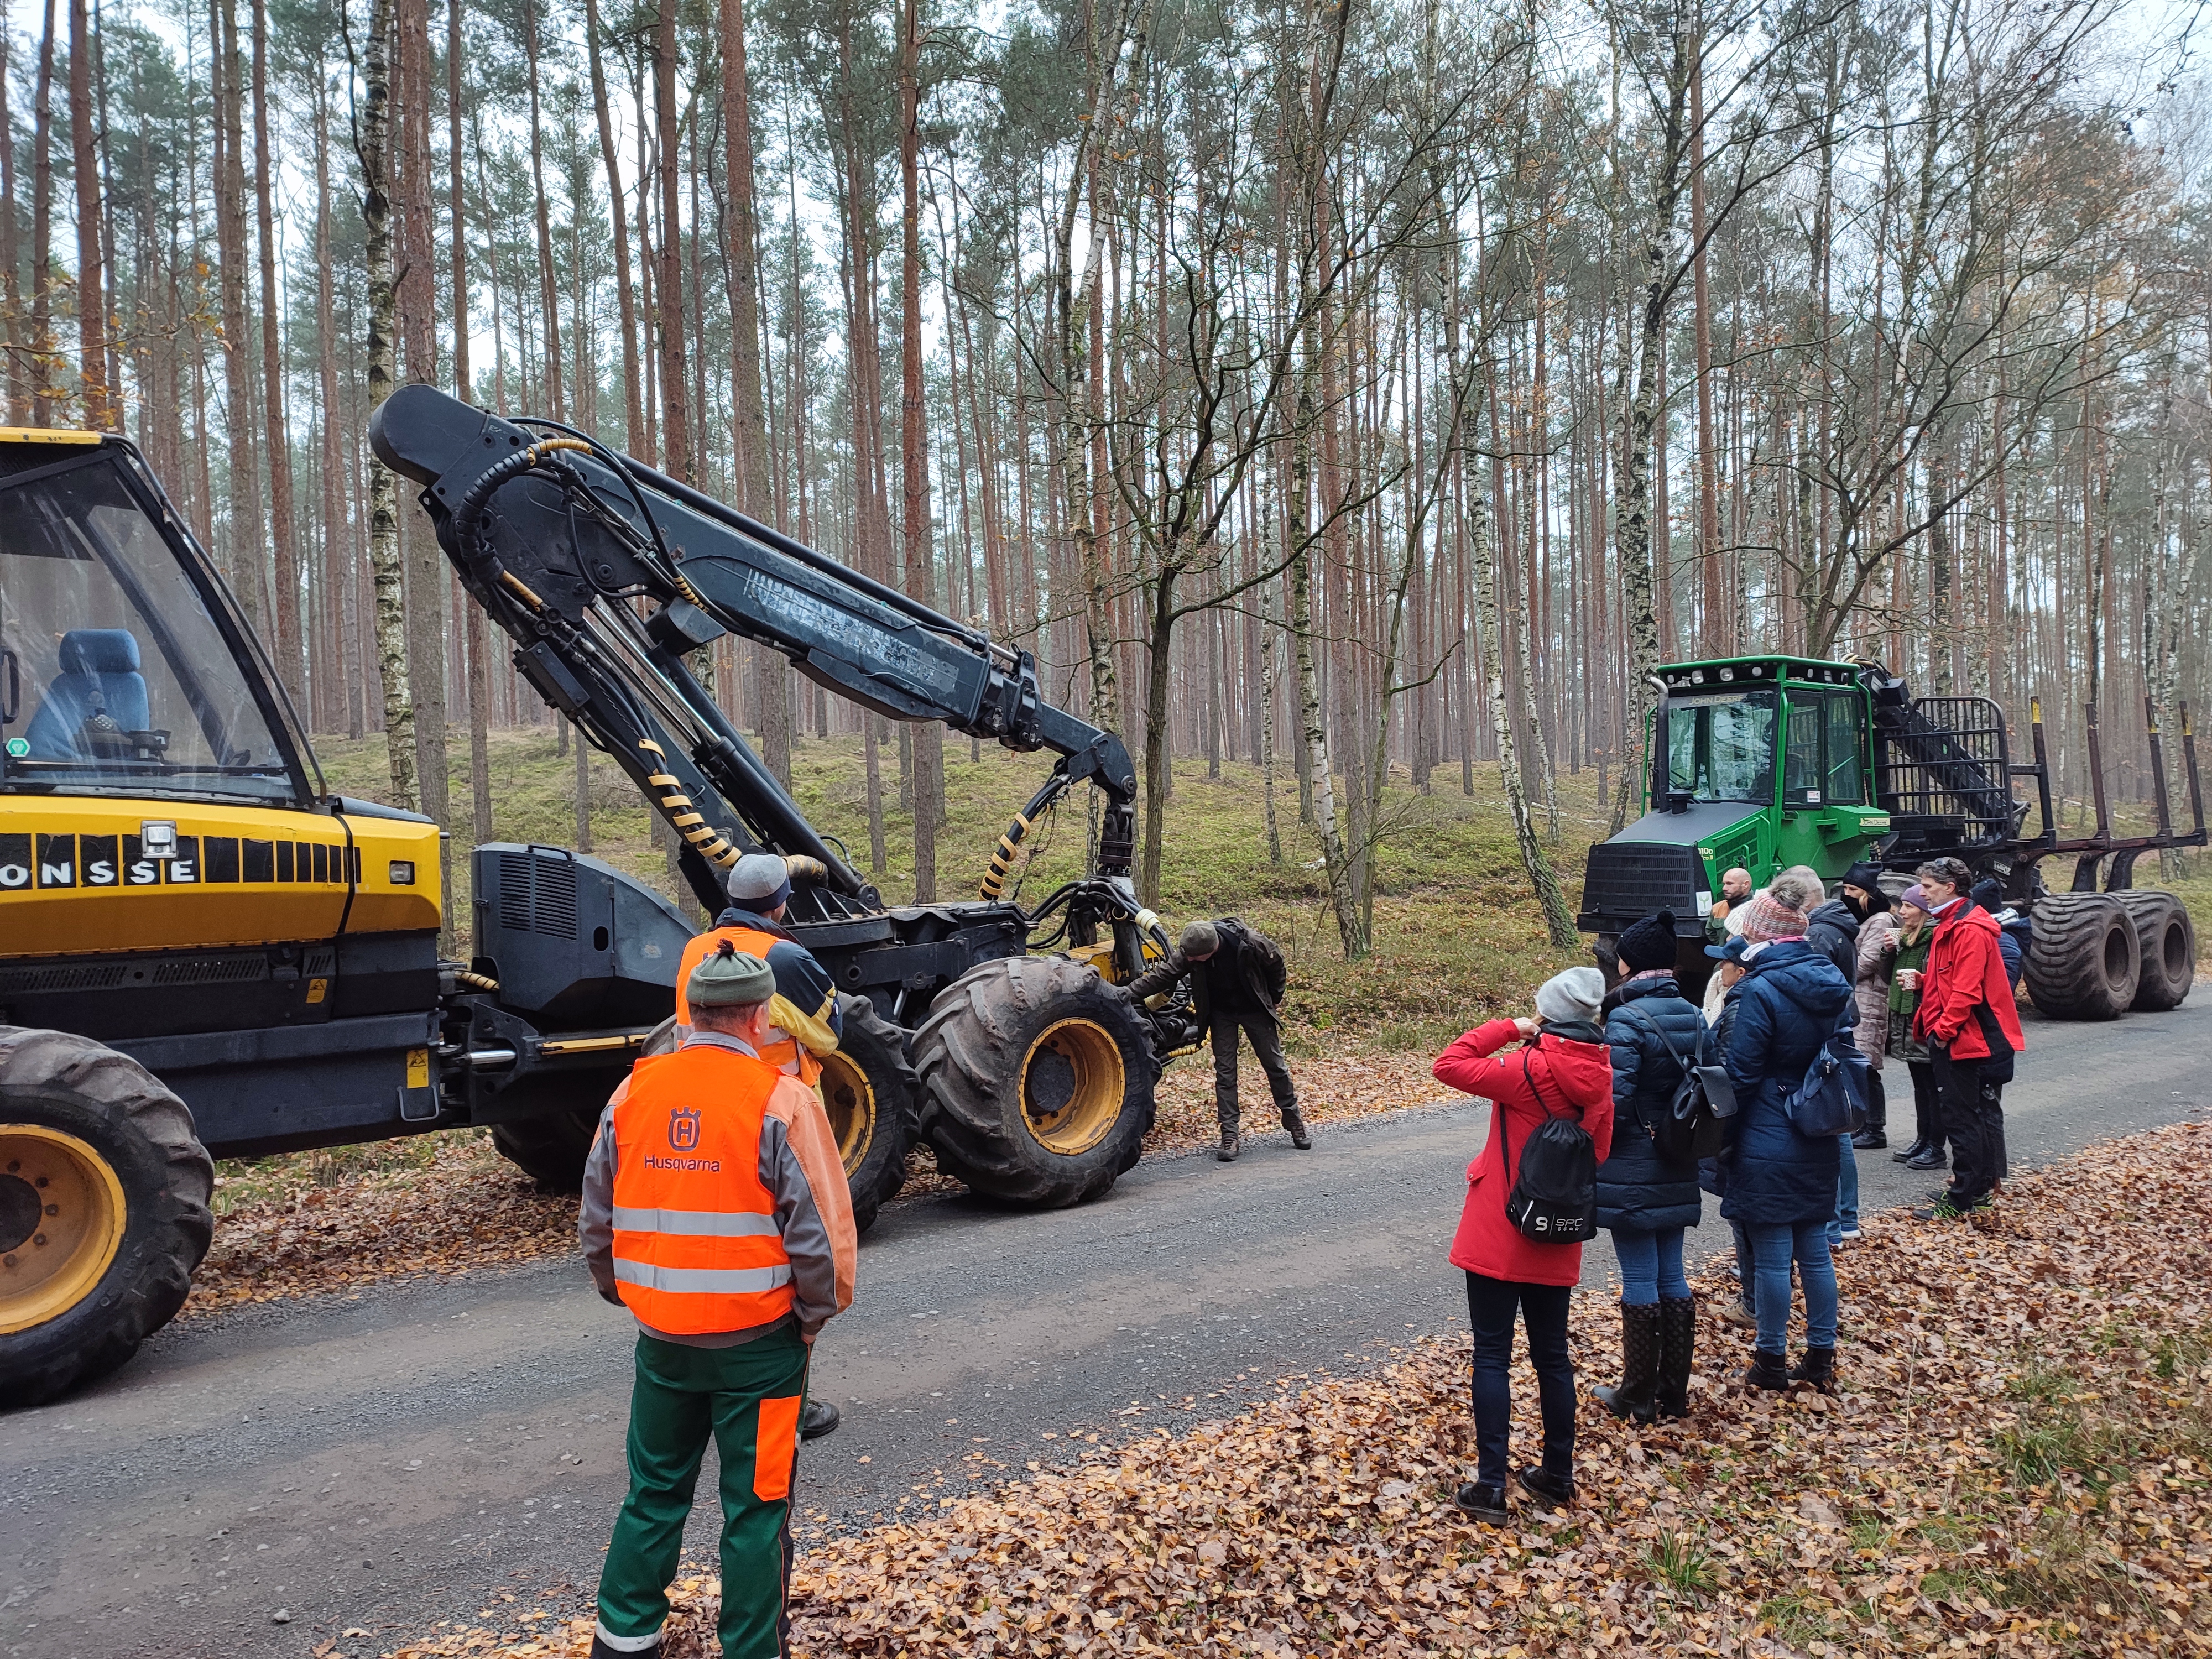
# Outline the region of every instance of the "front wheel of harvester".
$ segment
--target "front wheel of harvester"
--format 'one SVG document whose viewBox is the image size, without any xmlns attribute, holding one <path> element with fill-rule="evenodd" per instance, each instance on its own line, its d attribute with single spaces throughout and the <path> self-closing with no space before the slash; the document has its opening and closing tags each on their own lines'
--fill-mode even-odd
<svg viewBox="0 0 2212 1659">
<path fill-rule="evenodd" d="M 2117 1018 L 2135 1000 L 2140 981 L 2141 951 L 2134 922 L 2118 896 L 2110 893 L 2051 893 L 2035 901 L 2024 978 L 2038 1009 L 2048 1018 L 2073 1020 L 2106 1020 Z"/>
<path fill-rule="evenodd" d="M 938 995 L 915 1038 L 914 1051 L 922 1085 L 922 1133 L 936 1150 L 940 1168 L 983 1194 L 1024 1206 L 1058 1208 L 1097 1196 L 1137 1160 L 1152 1120 L 1158 1066 L 1142 1015 L 1089 964 L 1061 957 L 1020 957 L 981 963 Z"/>
<path fill-rule="evenodd" d="M 57 1031 L 0 1026 L 0 1406 L 39 1405 L 119 1366 L 181 1307 L 211 1237 L 212 1164 L 182 1101 L 135 1060 L 88 1038 Z"/>
<path fill-rule="evenodd" d="M 876 1218 L 879 1207 L 898 1192 L 905 1179 L 906 1158 L 916 1139 L 919 1085 L 897 1028 L 877 1015 L 868 997 L 840 994 L 842 1031 L 838 1049 L 823 1058 L 819 1089 L 846 1171 L 856 1231 L 865 1232 Z"/>
<path fill-rule="evenodd" d="M 2130 1006 L 2140 1012 L 2166 1012 L 2179 1006 L 2188 994 L 2196 970 L 2196 946 L 2191 920 L 2179 896 L 2159 890 L 2130 890 L 2112 895 L 2127 909 L 2135 927 L 2140 951 L 2139 984 Z"/>
<path fill-rule="evenodd" d="M 491 1138 L 495 1150 L 548 1193 L 573 1194 L 580 1191 L 584 1170 L 597 1129 L 599 1110 L 563 1108 L 491 1126 Z"/>
</svg>

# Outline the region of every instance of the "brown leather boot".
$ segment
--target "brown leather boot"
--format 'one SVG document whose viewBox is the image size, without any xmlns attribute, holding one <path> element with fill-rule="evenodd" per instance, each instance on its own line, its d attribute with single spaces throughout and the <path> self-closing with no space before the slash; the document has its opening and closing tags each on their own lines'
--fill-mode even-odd
<svg viewBox="0 0 2212 1659">
<path fill-rule="evenodd" d="M 1283 1126 L 1289 1133 L 1294 1147 L 1300 1150 L 1310 1149 L 1313 1142 L 1299 1109 L 1294 1105 L 1282 1109 L 1280 1115 Z"/>
<path fill-rule="evenodd" d="M 1220 1144 L 1217 1152 L 1218 1160 L 1224 1163 L 1236 1161 L 1241 1152 L 1241 1136 L 1238 1126 L 1231 1122 L 1224 1122 L 1220 1127 Z"/>
</svg>

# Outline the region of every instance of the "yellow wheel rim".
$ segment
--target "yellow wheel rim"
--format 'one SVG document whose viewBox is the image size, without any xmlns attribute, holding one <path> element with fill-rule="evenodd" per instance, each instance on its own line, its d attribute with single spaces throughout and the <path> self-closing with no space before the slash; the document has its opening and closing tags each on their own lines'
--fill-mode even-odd
<svg viewBox="0 0 2212 1659">
<path fill-rule="evenodd" d="M 1121 1115 L 1126 1091 L 1126 1073 L 1119 1046 L 1103 1027 L 1087 1019 L 1070 1018 L 1050 1025 L 1030 1047 L 1021 1070 L 1021 1095 L 1024 1121 L 1033 1137 L 1048 1150 L 1063 1156 L 1085 1152 L 1103 1139 Z"/>
<path fill-rule="evenodd" d="M 118 1252 L 128 1216 L 123 1186 L 106 1160 L 84 1140 L 45 1126 L 0 1123 L 0 1334 L 14 1334 L 48 1322 L 76 1305 L 94 1291 Z"/>
<path fill-rule="evenodd" d="M 835 1052 L 822 1058 L 822 1073 L 817 1085 L 836 1139 L 845 1171 L 849 1178 L 865 1159 L 872 1142 L 876 1117 L 875 1096 L 865 1071 L 842 1052 Z"/>
</svg>

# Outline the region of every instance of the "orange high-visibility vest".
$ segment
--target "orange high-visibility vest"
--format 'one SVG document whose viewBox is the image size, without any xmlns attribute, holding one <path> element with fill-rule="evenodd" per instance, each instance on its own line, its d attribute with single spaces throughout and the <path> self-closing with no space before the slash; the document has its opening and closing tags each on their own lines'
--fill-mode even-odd
<svg viewBox="0 0 2212 1659">
<path fill-rule="evenodd" d="M 676 1015 L 680 1024 L 691 1025 L 687 988 L 691 973 L 726 939 L 735 950 L 756 956 L 765 963 L 771 947 L 784 941 L 780 936 L 743 927 L 714 928 L 694 938 L 687 945 L 678 964 Z M 812 1086 L 821 1074 L 821 1064 L 793 1036 L 763 1044 L 759 1051 L 763 1060 Z"/>
<path fill-rule="evenodd" d="M 620 1297 L 642 1323 L 679 1336 L 735 1331 L 772 1322 L 793 1310 L 792 1268 L 774 1213 L 775 1199 L 759 1178 L 760 1147 L 766 1105 L 783 1075 L 775 1066 L 714 1043 L 691 1043 L 672 1053 L 639 1060 L 610 1122 L 617 1149 L 612 1197 L 613 1267 Z"/>
</svg>

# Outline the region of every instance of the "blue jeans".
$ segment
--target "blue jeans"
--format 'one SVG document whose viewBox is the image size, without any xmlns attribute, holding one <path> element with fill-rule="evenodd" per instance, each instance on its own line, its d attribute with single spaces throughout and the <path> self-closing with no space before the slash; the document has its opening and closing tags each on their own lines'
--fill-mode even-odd
<svg viewBox="0 0 2212 1659">
<path fill-rule="evenodd" d="M 1858 1223 L 1859 1175 L 1851 1135 L 1839 1136 L 1838 1191 L 1836 1218 L 1827 1224 L 1826 1237 L 1832 1246 L 1839 1243 L 1844 1228 L 1856 1228 Z"/>
<path fill-rule="evenodd" d="M 1684 1229 L 1678 1227 L 1655 1230 L 1625 1228 L 1612 1229 L 1611 1237 L 1622 1278 L 1622 1301 L 1632 1305 L 1653 1305 L 1662 1299 L 1686 1299 L 1691 1294 L 1683 1269 Z"/>
<path fill-rule="evenodd" d="M 1805 1298 L 1808 1347 L 1834 1347 L 1838 1314 L 1838 1288 L 1824 1221 L 1793 1224 L 1747 1224 L 1756 1264 L 1757 1347 L 1760 1352 L 1778 1357 L 1786 1352 L 1786 1333 L 1792 1303 L 1791 1262 L 1796 1261 Z"/>
</svg>

